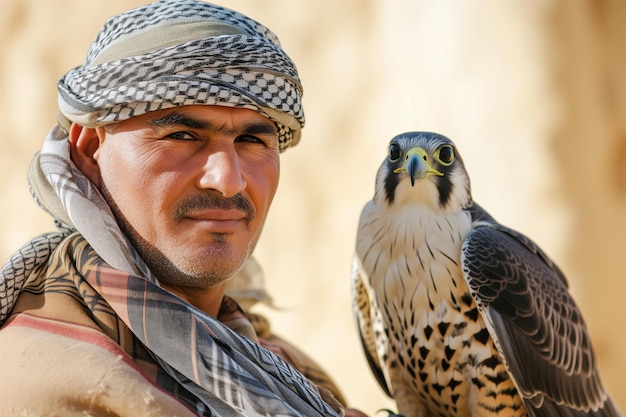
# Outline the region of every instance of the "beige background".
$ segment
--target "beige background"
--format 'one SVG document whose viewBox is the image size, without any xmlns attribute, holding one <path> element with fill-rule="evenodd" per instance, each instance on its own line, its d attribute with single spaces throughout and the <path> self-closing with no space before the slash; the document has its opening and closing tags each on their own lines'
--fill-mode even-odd
<svg viewBox="0 0 626 417">
<path fill-rule="evenodd" d="M 224 4 L 248 14 L 275 30 L 299 68 L 304 85 L 307 124 L 301 144 L 283 155 L 281 184 L 257 254 L 268 278 L 268 286 L 281 310 L 268 310 L 277 332 L 293 340 L 330 369 L 352 403 L 374 416 L 378 409 L 390 406 L 368 372 L 354 329 L 349 296 L 349 271 L 357 220 L 362 206 L 373 194 L 374 176 L 391 137 L 406 130 L 430 130 L 446 134 L 458 143 L 472 179 L 475 198 L 502 222 L 532 236 L 566 272 L 589 327 L 605 381 L 622 408 L 626 409 L 626 311 L 626 64 L 626 3 L 621 0 L 588 1 L 550 0 L 509 1 L 389 0 L 298 1 L 294 0 L 220 0 Z M 27 165 L 55 120 L 56 80 L 71 67 L 80 63 L 104 18 L 144 1 L 80 0 L 2 0 L 0 19 L 0 125 L 2 129 L 0 163 L 0 254 L 3 259 L 29 238 L 52 227 L 50 219 L 31 202 L 25 179 Z"/>
</svg>

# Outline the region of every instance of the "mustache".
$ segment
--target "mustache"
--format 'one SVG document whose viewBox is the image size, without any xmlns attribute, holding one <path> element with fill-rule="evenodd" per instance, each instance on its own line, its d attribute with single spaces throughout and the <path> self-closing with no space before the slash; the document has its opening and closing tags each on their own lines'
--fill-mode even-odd
<svg viewBox="0 0 626 417">
<path fill-rule="evenodd" d="M 256 211 L 250 200 L 239 193 L 231 197 L 223 197 L 215 193 L 203 193 L 199 194 L 195 194 L 182 201 L 175 211 L 174 216 L 175 220 L 179 221 L 183 218 L 190 212 L 199 210 L 218 209 L 224 210 L 235 209 L 242 211 L 247 215 L 247 222 L 252 221 L 256 215 Z"/>
</svg>

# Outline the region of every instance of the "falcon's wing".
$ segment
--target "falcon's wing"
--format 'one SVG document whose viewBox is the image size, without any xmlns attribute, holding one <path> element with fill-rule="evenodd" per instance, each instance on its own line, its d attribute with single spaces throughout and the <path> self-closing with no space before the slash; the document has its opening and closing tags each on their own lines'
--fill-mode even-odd
<svg viewBox="0 0 626 417">
<path fill-rule="evenodd" d="M 589 336 L 580 311 L 569 293 L 564 275 L 539 247 L 524 235 L 500 225 L 487 216 L 478 222 L 463 244 L 462 253 L 463 271 L 474 298 L 493 338 L 504 359 L 510 374 L 519 390 L 531 416 L 616 416 L 620 415 L 601 383 Z"/>
<path fill-rule="evenodd" d="M 371 299 L 365 281 L 367 279 L 356 254 L 353 259 L 352 276 L 351 285 L 353 309 L 361 342 L 366 358 L 371 370 L 380 386 L 389 397 L 391 396 L 387 381 L 377 353 L 377 341 L 379 345 L 386 343 L 386 337 L 382 328 L 382 318 L 378 309 L 371 305 L 376 301 Z M 386 346 L 380 346 L 381 348 L 386 349 Z"/>
</svg>

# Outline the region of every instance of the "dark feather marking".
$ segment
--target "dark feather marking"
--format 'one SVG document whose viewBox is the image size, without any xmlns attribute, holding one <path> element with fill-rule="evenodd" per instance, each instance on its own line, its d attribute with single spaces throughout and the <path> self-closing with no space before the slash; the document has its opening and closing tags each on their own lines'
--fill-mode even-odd
<svg viewBox="0 0 626 417">
<path fill-rule="evenodd" d="M 498 373 L 498 374 L 491 376 L 493 375 L 485 375 L 486 378 L 490 381 L 496 386 L 505 381 L 509 378 L 507 373 Z"/>
<path fill-rule="evenodd" d="M 464 313 L 464 315 L 474 322 L 476 322 L 478 318 L 479 312 L 477 308 L 474 308 Z"/>
<path fill-rule="evenodd" d="M 394 173 L 391 166 L 386 176 L 384 179 L 384 183 L 385 197 L 389 204 L 392 205 L 395 199 L 395 194 L 396 188 L 399 182 L 399 175 Z"/>
<path fill-rule="evenodd" d="M 507 407 L 506 405 L 498 405 L 494 407 L 488 405 L 483 403 L 478 403 L 479 406 L 493 413 L 498 413 Z"/>
<path fill-rule="evenodd" d="M 418 307 L 416 307 L 413 303 L 416 299 L 416 293 L 418 292 L 419 288 L 418 286 L 414 286 L 413 292 L 410 297 L 409 310 L 409 311 L 414 312 L 415 312 Z M 411 314 L 413 318 L 414 315 L 415 314 Z"/>
<path fill-rule="evenodd" d="M 468 323 L 464 321 L 464 322 L 457 323 L 454 325 L 452 333 L 449 335 L 452 337 L 457 337 L 463 334 L 468 324 Z"/>
<path fill-rule="evenodd" d="M 395 247 L 396 243 L 400 241 L 399 236 L 400 228 L 396 228 L 395 232 L 394 233 L 393 239 L 391 239 L 391 245 L 389 245 L 389 253 L 391 259 L 391 257 Z"/>
<path fill-rule="evenodd" d="M 428 292 L 427 291 L 427 296 L 428 298 L 430 311 L 434 311 L 435 308 L 433 303 L 430 297 L 430 293 Z"/>
<path fill-rule="evenodd" d="M 472 383 L 479 388 L 483 388 L 484 387 L 484 383 L 483 383 L 477 378 L 472 378 Z"/>
<path fill-rule="evenodd" d="M 420 250 L 416 251 L 417 258 L 420 264 L 421 269 L 424 270 L 424 263 L 422 258 L 420 254 Z"/>
<path fill-rule="evenodd" d="M 378 256 L 377 256 L 372 269 L 371 275 L 373 276 L 376 274 L 379 261 L 382 255 L 382 253 L 380 252 L 378 252 Z M 366 256 L 364 259 L 367 257 L 367 253 Z"/>
<path fill-rule="evenodd" d="M 451 360 L 451 359 L 456 352 L 456 350 L 455 349 L 451 349 L 449 346 L 445 346 L 444 352 L 447 360 Z"/>
<path fill-rule="evenodd" d="M 407 368 L 406 365 L 403 355 L 398 355 L 398 362 L 400 366 L 400 367 L 405 369 Z"/>
<path fill-rule="evenodd" d="M 468 357 L 467 361 L 468 365 L 473 366 L 471 367 L 476 367 L 478 364 L 476 356 L 472 354 L 471 353 Z"/>
<path fill-rule="evenodd" d="M 443 251 L 439 250 L 440 253 L 456 266 L 458 267 L 459 265 L 459 263 L 453 258 Z"/>
<path fill-rule="evenodd" d="M 446 322 L 441 322 L 437 324 L 437 326 L 441 335 L 445 337 L 445 336 L 450 325 L 450 323 Z"/>
<path fill-rule="evenodd" d="M 439 201 L 440 207 L 445 207 L 448 202 L 453 191 L 454 186 L 450 178 L 450 175 L 445 175 L 441 177 L 437 177 L 437 187 L 439 191 Z"/>
<path fill-rule="evenodd" d="M 376 246 L 373 244 L 379 243 L 383 238 L 387 236 L 387 231 L 386 229 L 381 227 L 375 233 L 372 240 L 373 245 L 372 246 L 372 247 Z M 372 220 L 372 224 L 374 223 Z"/>
<path fill-rule="evenodd" d="M 452 225 L 449 218 L 445 217 L 444 219 L 448 225 L 449 235 L 451 240 L 455 243 L 460 240 L 460 234 L 457 229 L 457 228 Z M 458 233 L 453 233 L 456 231 Z"/>
<path fill-rule="evenodd" d="M 372 243 L 368 250 L 365 253 L 363 257 L 363 262 L 364 264 L 369 255 L 372 251 L 372 250 L 378 246 L 377 244 L 386 236 L 386 234 L 381 227 L 376 233 L 373 238 Z M 380 257 L 381 253 L 379 251 L 378 253 L 378 257 Z"/>
<path fill-rule="evenodd" d="M 482 361 L 480 365 L 485 366 L 491 369 L 493 369 L 501 363 L 495 355 L 493 355 L 488 358 Z"/>
<path fill-rule="evenodd" d="M 363 223 L 362 227 L 363 229 L 368 228 L 372 227 L 371 226 L 377 222 L 378 218 L 371 216 L 367 218 L 369 219 L 369 220 Z M 379 229 L 378 233 L 382 232 L 382 229 Z"/>
<path fill-rule="evenodd" d="M 425 243 L 425 245 L 428 250 L 430 254 L 432 259 L 435 259 L 435 257 L 434 253 L 431 248 L 428 242 L 428 240 L 426 240 Z"/>
<path fill-rule="evenodd" d="M 408 258 L 403 259 L 405 260 L 405 264 L 406 270 L 409 276 L 411 276 L 412 272 L 408 261 Z"/>
<path fill-rule="evenodd" d="M 454 391 L 456 387 L 460 385 L 462 382 L 463 381 L 452 379 L 451 379 L 448 384 L 452 391 Z"/>
<path fill-rule="evenodd" d="M 486 345 L 490 337 L 488 330 L 485 327 L 478 332 L 473 335 L 474 338 L 479 342 L 484 345 Z"/>
<path fill-rule="evenodd" d="M 436 285 L 432 270 L 433 269 L 429 269 L 429 274 L 431 282 L 433 286 L 434 291 L 437 293 L 438 293 L 437 285 Z"/>
<path fill-rule="evenodd" d="M 399 279 L 400 283 L 402 286 L 402 293 L 405 293 L 406 291 L 405 280 L 403 279 Z M 402 303 L 404 303 L 404 299 L 402 299 Z M 409 272 L 409 277 L 410 275 L 410 270 Z M 399 271 L 398 271 L 399 273 L 401 272 Z"/>
<path fill-rule="evenodd" d="M 417 376 L 415 371 L 412 366 L 409 366 L 405 368 L 409 373 L 411 375 L 412 379 L 415 379 L 416 377 Z"/>
<path fill-rule="evenodd" d="M 462 297 L 461 299 L 466 306 L 469 307 L 472 305 L 473 300 L 471 296 L 469 294 L 465 293 Z"/>
<path fill-rule="evenodd" d="M 427 325 L 424 329 L 424 333 L 426 337 L 426 340 L 429 340 L 433 332 L 433 328 L 429 325 Z"/>
<path fill-rule="evenodd" d="M 443 386 L 437 383 L 430 384 L 437 392 L 440 397 L 445 386 Z"/>
</svg>

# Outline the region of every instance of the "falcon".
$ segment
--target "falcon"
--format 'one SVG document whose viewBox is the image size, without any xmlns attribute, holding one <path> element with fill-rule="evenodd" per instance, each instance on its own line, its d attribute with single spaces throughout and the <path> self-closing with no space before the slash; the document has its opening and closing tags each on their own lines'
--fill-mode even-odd
<svg viewBox="0 0 626 417">
<path fill-rule="evenodd" d="M 443 416 L 572 416 L 622 416 L 602 384 L 590 339 L 580 311 L 569 292 L 566 277 L 548 256 L 528 237 L 499 223 L 472 200 L 469 178 L 460 155 L 451 140 L 439 134 L 426 132 L 408 132 L 391 139 L 387 155 L 376 175 L 374 198 L 363 207 L 358 227 L 351 283 L 354 312 L 364 352 L 373 373 L 382 388 L 395 402 L 401 415 L 408 417 Z"/>
</svg>

